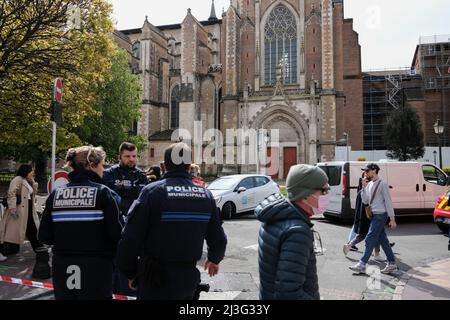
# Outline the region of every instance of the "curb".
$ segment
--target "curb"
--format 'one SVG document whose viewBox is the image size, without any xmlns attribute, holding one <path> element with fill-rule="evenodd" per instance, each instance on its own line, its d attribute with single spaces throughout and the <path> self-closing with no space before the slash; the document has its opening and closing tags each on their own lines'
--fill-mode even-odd
<svg viewBox="0 0 450 320">
<path fill-rule="evenodd" d="M 403 300 L 403 294 L 405 290 L 407 284 L 414 276 L 416 274 L 419 272 L 418 268 L 423 268 L 430 265 L 442 262 L 449 261 L 450 261 L 449 257 L 444 259 L 438 259 L 430 261 L 430 260 L 421 264 L 421 265 L 411 269 L 407 272 L 400 278 L 395 290 L 394 295 L 392 300 L 397 300 L 395 301 Z"/>
</svg>

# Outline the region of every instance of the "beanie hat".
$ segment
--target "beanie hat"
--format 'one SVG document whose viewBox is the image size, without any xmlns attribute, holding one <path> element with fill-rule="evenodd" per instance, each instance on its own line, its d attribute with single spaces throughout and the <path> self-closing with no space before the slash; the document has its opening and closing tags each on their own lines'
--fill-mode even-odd
<svg viewBox="0 0 450 320">
<path fill-rule="evenodd" d="M 318 167 L 309 165 L 296 165 L 291 168 L 288 175 L 286 185 L 288 193 L 288 197 L 290 201 L 296 201 L 304 199 L 321 189 L 324 185 L 328 183 L 328 178 L 324 171 Z"/>
</svg>

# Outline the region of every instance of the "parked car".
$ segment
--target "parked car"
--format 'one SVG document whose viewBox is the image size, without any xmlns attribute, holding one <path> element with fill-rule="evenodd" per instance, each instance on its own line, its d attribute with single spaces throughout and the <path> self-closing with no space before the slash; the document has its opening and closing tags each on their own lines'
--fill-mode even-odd
<svg viewBox="0 0 450 320">
<path fill-rule="evenodd" d="M 380 176 L 390 186 L 393 203 L 396 214 L 401 215 L 432 215 L 435 207 L 436 200 L 441 194 L 447 190 L 449 183 L 449 178 L 441 169 L 429 163 L 387 161 L 385 162 L 376 162 L 381 169 Z M 324 217 L 342 220 L 353 220 L 356 201 L 358 185 L 362 174 L 362 169 L 368 162 L 331 162 L 316 164 L 326 172 L 329 178 L 331 200 L 330 207 Z"/>
<path fill-rule="evenodd" d="M 234 175 L 220 178 L 211 183 L 207 188 L 211 191 L 216 201 L 217 206 L 220 210 L 222 218 L 227 220 L 231 219 L 236 215 L 240 213 L 244 213 L 253 211 L 261 201 L 274 194 L 280 193 L 280 190 L 278 186 L 269 176 L 261 175 Z"/>
<path fill-rule="evenodd" d="M 450 200 L 449 202 L 450 194 L 450 189 L 448 189 L 445 193 L 441 195 L 438 199 L 434 213 L 434 220 L 441 231 L 447 234 L 449 233 L 450 223 Z"/>
</svg>

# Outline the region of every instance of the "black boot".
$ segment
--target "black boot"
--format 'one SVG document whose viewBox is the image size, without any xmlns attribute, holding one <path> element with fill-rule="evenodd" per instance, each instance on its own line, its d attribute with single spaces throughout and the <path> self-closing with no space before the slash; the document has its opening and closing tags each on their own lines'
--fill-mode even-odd
<svg viewBox="0 0 450 320">
<path fill-rule="evenodd" d="M 49 262 L 49 255 L 48 248 L 42 247 L 37 249 L 36 250 L 36 260 L 35 265 L 33 271 L 32 277 L 38 279 L 47 279 L 51 278 L 51 268 Z"/>
</svg>

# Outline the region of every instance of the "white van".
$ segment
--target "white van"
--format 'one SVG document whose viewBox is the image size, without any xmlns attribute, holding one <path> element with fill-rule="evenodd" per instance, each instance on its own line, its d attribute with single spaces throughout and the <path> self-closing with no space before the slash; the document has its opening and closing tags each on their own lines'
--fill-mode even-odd
<svg viewBox="0 0 450 320">
<path fill-rule="evenodd" d="M 441 169 L 429 163 L 385 161 L 387 162 L 375 162 L 381 169 L 379 176 L 389 184 L 395 212 L 399 215 L 432 215 L 438 198 L 446 191 L 450 183 L 449 178 Z M 361 169 L 371 162 L 328 162 L 316 164 L 317 166 L 324 170 L 328 176 L 331 189 L 331 204 L 325 215 L 328 218 L 337 218 L 341 220 L 346 220 L 353 219 L 354 215 L 359 182 L 363 172 Z"/>
</svg>

